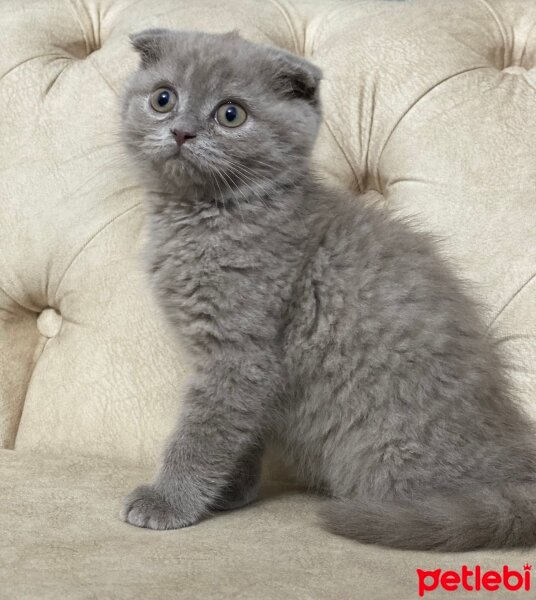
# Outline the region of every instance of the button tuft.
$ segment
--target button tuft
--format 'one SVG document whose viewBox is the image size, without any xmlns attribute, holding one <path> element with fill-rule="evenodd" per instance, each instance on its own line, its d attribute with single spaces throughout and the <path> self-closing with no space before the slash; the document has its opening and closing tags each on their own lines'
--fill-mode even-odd
<svg viewBox="0 0 536 600">
<path fill-rule="evenodd" d="M 63 319 L 61 315 L 52 307 L 46 307 L 39 315 L 37 319 L 37 326 L 39 333 L 45 337 L 50 338 L 55 337 L 60 331 Z"/>
</svg>

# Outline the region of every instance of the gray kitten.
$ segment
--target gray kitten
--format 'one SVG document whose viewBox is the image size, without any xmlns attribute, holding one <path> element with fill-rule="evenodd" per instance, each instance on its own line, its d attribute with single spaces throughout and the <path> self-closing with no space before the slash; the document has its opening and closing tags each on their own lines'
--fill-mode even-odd
<svg viewBox="0 0 536 600">
<path fill-rule="evenodd" d="M 123 136 L 146 185 L 150 242 L 147 249 L 149 277 L 164 313 L 191 353 L 194 374 L 186 390 L 179 425 L 170 439 L 154 483 L 136 488 L 126 499 L 121 518 L 134 525 L 158 529 L 179 528 L 193 524 L 214 511 L 246 505 L 258 495 L 261 456 L 268 445 L 276 447 L 308 486 L 332 497 L 321 512 L 330 530 L 363 541 L 403 548 L 455 550 L 530 545 L 536 541 L 536 455 L 533 429 L 509 395 L 504 366 L 475 306 L 430 239 L 376 206 L 323 186 L 311 174 L 310 157 L 321 118 L 319 95 L 320 70 L 314 65 L 281 49 L 249 43 L 235 34 L 217 35 L 156 29 L 133 35 L 132 43 L 141 56 L 140 69 L 128 80 L 123 99 Z"/>
</svg>

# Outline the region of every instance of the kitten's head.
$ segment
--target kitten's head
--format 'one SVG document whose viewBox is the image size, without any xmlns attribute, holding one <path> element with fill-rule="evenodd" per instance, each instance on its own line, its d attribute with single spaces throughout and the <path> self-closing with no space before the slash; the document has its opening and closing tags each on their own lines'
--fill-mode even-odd
<svg viewBox="0 0 536 600">
<path fill-rule="evenodd" d="M 140 67 L 127 82 L 123 97 L 123 131 L 127 145 L 145 171 L 156 175 L 167 184 L 181 186 L 188 183 L 211 189 L 215 196 L 219 193 L 244 195 L 245 188 L 290 184 L 306 172 L 320 121 L 318 90 L 321 73 L 317 67 L 305 60 L 283 50 L 246 41 L 235 34 L 211 34 L 152 29 L 131 36 L 132 43 L 141 56 Z"/>
</svg>

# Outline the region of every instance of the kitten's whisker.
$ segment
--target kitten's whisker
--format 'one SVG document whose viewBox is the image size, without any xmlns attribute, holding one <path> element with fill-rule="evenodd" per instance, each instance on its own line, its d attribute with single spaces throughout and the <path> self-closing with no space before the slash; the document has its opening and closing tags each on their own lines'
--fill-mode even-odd
<svg viewBox="0 0 536 600">
<path fill-rule="evenodd" d="M 261 195 L 256 191 L 252 185 L 248 184 L 248 180 L 254 184 L 257 184 L 257 179 L 254 179 L 247 174 L 242 171 L 238 170 L 242 168 L 242 165 L 232 163 L 228 163 L 228 167 L 231 172 L 239 179 L 242 184 L 246 186 L 259 201 L 263 204 L 264 208 L 268 210 L 269 206 L 265 203 Z"/>
<path fill-rule="evenodd" d="M 244 176 L 248 176 L 247 178 L 255 184 L 257 184 L 259 180 L 259 174 L 242 164 L 227 161 L 229 162 L 227 164 L 231 166 L 236 169 L 239 169 Z M 287 178 L 289 183 L 293 181 Z M 283 183 L 284 179 L 281 183 Z"/>
<path fill-rule="evenodd" d="M 211 178 L 213 179 L 217 186 L 220 194 L 220 196 L 224 211 L 226 210 L 226 204 L 224 195 L 217 178 L 212 171 L 209 171 Z M 213 167 L 217 174 L 221 177 L 221 172 L 216 166 Z"/>
<path fill-rule="evenodd" d="M 238 171 L 234 171 L 234 175 L 241 183 L 244 186 L 253 194 L 253 196 L 257 198 L 266 210 L 270 209 L 266 203 L 265 203 L 261 195 L 244 179 Z M 250 203 L 249 201 L 246 197 L 246 202 Z M 241 189 L 239 186 L 238 190 L 241 191 Z M 242 195 L 244 195 L 243 193 L 242 191 Z"/>
<path fill-rule="evenodd" d="M 277 163 L 273 162 L 270 163 L 262 161 L 256 158 L 248 157 L 248 161 L 258 165 L 267 167 L 271 172 L 275 169 L 280 169 L 281 165 Z M 300 170 L 293 168 L 288 165 L 285 165 L 285 171 L 289 173 L 302 174 L 302 170 Z M 241 158 L 239 157 L 231 154 L 231 158 Z M 242 164 L 243 168 L 246 166 Z"/>
<path fill-rule="evenodd" d="M 230 181 L 229 188 L 231 190 L 233 189 L 232 182 L 232 180 L 228 178 L 227 174 L 223 171 L 221 171 L 221 173 L 225 179 L 225 181 Z M 244 193 L 241 187 L 236 187 L 236 185 L 234 189 L 235 189 L 240 192 L 243 197 L 245 202 L 248 203 L 249 201 L 247 197 Z M 241 206 L 241 202 L 237 202 L 242 218 L 242 219 L 245 224 L 245 220 L 243 212 Z"/>
<path fill-rule="evenodd" d="M 217 177 L 211 171 L 210 173 L 211 179 L 214 181 L 218 189 L 219 195 L 220 193 L 220 198 L 225 207 L 225 201 L 222 189 L 221 190 L 220 184 Z M 215 168 L 216 171 L 219 176 L 219 169 Z"/>
</svg>

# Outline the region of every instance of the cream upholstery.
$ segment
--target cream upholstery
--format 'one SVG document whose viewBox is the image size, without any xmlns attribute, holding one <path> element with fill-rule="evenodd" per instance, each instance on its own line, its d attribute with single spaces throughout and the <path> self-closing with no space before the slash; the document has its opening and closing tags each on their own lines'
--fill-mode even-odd
<svg viewBox="0 0 536 600">
<path fill-rule="evenodd" d="M 147 291 L 138 258 L 143 236 L 142 190 L 137 187 L 118 140 L 118 93 L 138 60 L 128 43 L 128 33 L 155 26 L 221 31 L 238 28 L 246 38 L 273 43 L 310 58 L 324 69 L 323 96 L 325 122 L 315 155 L 321 172 L 334 183 L 358 191 L 378 191 L 380 199 L 444 238 L 444 248 L 488 308 L 487 319 L 513 358 L 512 375 L 522 402 L 536 417 L 536 0 L 408 0 L 402 3 L 377 0 L 76 0 L 6 0 L 0 4 L 0 430 L 0 598 L 34 598 L 408 598 L 417 598 L 415 568 L 510 562 L 517 569 L 526 556 L 486 553 L 465 556 L 427 555 L 364 547 L 320 531 L 313 514 L 317 500 L 290 490 L 289 484 L 267 483 L 268 498 L 251 507 L 179 532 L 146 532 L 120 523 L 117 514 L 120 498 L 134 484 L 148 477 L 178 407 L 178 387 L 188 366 Z"/>
</svg>

